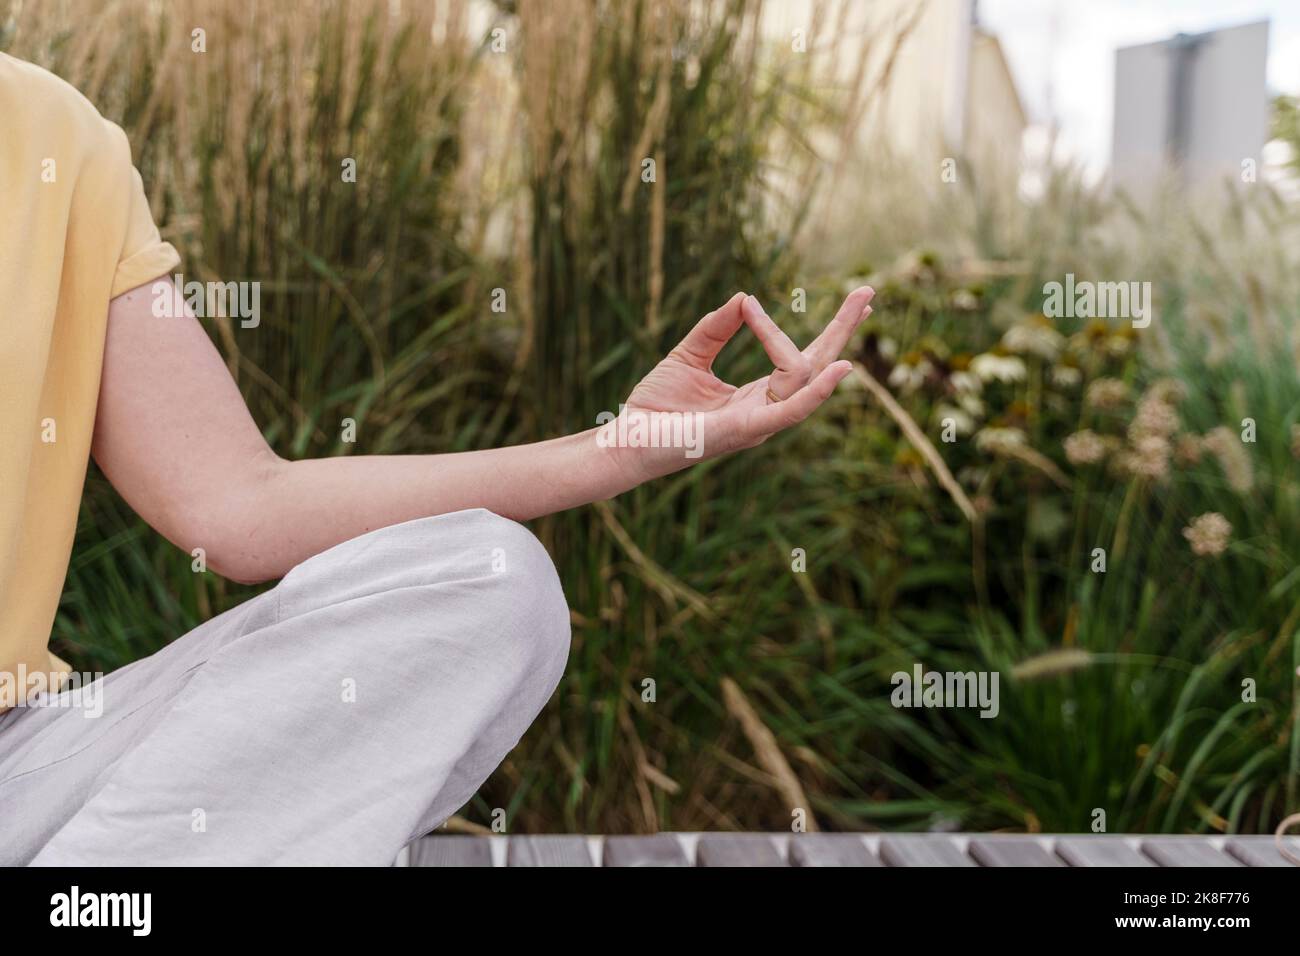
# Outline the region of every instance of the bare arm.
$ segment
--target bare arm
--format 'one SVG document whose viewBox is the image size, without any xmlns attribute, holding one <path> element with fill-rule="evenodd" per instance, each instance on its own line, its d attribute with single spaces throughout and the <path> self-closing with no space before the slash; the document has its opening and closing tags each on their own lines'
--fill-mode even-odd
<svg viewBox="0 0 1300 956">
<path fill-rule="evenodd" d="M 196 318 L 155 318 L 150 283 L 111 302 L 93 454 L 106 475 L 130 505 L 159 532 L 186 551 L 202 546 L 211 569 L 241 582 L 277 578 L 312 555 L 369 530 L 424 516 L 480 507 L 523 521 L 618 494 L 645 480 L 691 464 L 682 449 L 617 447 L 610 439 L 617 424 L 533 444 L 455 454 L 345 457 L 289 462 L 276 456 L 265 442 L 220 357 Z M 870 289 L 854 293 L 820 338 L 801 353 L 757 306 L 738 296 L 704 319 L 628 398 L 629 410 L 652 416 L 694 414 L 705 437 L 703 458 L 752 445 L 812 413 L 848 370 L 848 363 L 833 361 L 868 308 Z M 781 370 L 739 389 L 721 382 L 710 371 L 712 359 L 743 323 L 751 326 Z M 769 387 L 784 401 L 767 398 Z"/>
</svg>

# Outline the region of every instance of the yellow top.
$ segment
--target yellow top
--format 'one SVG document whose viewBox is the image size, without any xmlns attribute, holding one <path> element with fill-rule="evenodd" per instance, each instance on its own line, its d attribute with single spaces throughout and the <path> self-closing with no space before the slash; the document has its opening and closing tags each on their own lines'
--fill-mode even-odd
<svg viewBox="0 0 1300 956">
<path fill-rule="evenodd" d="M 180 262 L 174 247 L 162 241 L 152 219 L 126 136 L 69 84 L 37 67 L 0 53 L 0 202 L 5 226 L 0 231 L 0 710 L 44 686 L 32 674 L 66 674 L 68 667 L 47 651 L 73 540 L 94 426 L 109 302 L 114 297 L 168 273 Z"/>
</svg>

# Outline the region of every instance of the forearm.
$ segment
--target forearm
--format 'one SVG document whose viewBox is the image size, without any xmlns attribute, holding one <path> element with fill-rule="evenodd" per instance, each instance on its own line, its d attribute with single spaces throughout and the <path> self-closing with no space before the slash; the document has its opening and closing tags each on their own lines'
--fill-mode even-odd
<svg viewBox="0 0 1300 956">
<path fill-rule="evenodd" d="M 209 569 L 246 583 L 274 579 L 316 554 L 368 531 L 413 519 L 480 507 L 517 520 L 525 520 L 613 496 L 638 483 L 613 449 L 597 444 L 595 430 L 527 445 L 443 455 L 350 456 L 290 462 L 276 456 L 268 446 L 215 348 L 192 316 L 162 319 L 152 316 L 152 285 L 146 285 L 118 297 L 111 304 L 93 451 L 100 466 L 125 499 L 149 524 L 190 555 L 201 549 Z"/>
<path fill-rule="evenodd" d="M 361 456 L 287 462 L 272 453 L 216 349 L 192 315 L 161 319 L 152 314 L 153 283 L 116 297 L 110 307 L 93 452 L 103 471 L 127 502 L 153 527 L 189 554 L 203 548 L 210 569 L 239 581 L 270 580 L 332 546 L 375 529 L 413 519 L 480 507 L 520 521 L 608 498 L 698 460 L 757 445 L 773 433 L 796 424 L 824 402 L 849 369 L 849 362 L 833 361 L 869 308 L 870 288 L 852 292 L 831 324 L 801 353 L 752 299 L 739 295 L 700 320 L 682 342 L 642 380 L 625 404 L 640 430 L 625 437 L 613 424 L 599 443 L 596 430 L 529 445 L 446 455 Z M 712 374 L 711 362 L 744 321 L 752 326 L 778 370 L 737 388 Z"/>
<path fill-rule="evenodd" d="M 520 522 L 614 496 L 633 486 L 610 451 L 597 445 L 594 430 L 547 441 L 489 450 L 433 455 L 363 456 L 272 462 L 238 498 L 231 497 L 227 527 L 239 532 L 223 544 L 214 569 L 240 580 L 264 580 L 278 577 L 311 556 L 368 531 L 417 518 L 480 507 Z"/>
</svg>

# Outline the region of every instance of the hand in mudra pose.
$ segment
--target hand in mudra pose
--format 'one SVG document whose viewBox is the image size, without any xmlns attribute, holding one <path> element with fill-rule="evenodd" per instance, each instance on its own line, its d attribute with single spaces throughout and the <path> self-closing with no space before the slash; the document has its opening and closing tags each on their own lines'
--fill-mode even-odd
<svg viewBox="0 0 1300 956">
<path fill-rule="evenodd" d="M 269 448 L 217 351 L 193 315 L 163 320 L 151 314 L 151 286 L 143 286 L 112 300 L 93 452 L 106 474 L 136 511 L 183 550 L 204 547 L 212 570 L 243 582 L 277 578 L 312 555 L 370 530 L 421 517 L 480 507 L 517 520 L 525 520 L 617 495 L 649 479 L 680 470 L 698 459 L 678 447 L 633 447 L 601 441 L 601 427 L 532 444 L 447 454 L 353 455 L 289 461 Z M 851 293 L 823 332 L 801 351 L 749 295 L 738 294 L 701 320 L 633 391 L 619 415 L 690 415 L 701 428 L 703 458 L 751 447 L 804 419 L 826 400 L 852 366 L 838 356 L 868 311 L 873 292 L 865 286 Z M 768 375 L 738 387 L 719 380 L 710 369 L 715 358 L 744 324 L 750 327 L 776 368 Z"/>
<path fill-rule="evenodd" d="M 737 293 L 725 305 L 703 317 L 678 345 L 635 387 L 620 414 L 646 417 L 651 431 L 662 414 L 695 414 L 703 438 L 703 458 L 759 445 L 774 433 L 799 423 L 821 405 L 853 367 L 839 356 L 857 327 L 871 312 L 872 288 L 865 286 L 851 292 L 835 316 L 813 342 L 801 351 L 764 311 L 755 297 Z M 712 372 L 713 361 L 744 324 L 755 334 L 775 367 L 772 373 L 738 387 L 722 381 Z M 631 477 L 641 481 L 676 471 L 696 460 L 683 454 L 681 448 L 623 447 L 619 450 Z"/>
</svg>

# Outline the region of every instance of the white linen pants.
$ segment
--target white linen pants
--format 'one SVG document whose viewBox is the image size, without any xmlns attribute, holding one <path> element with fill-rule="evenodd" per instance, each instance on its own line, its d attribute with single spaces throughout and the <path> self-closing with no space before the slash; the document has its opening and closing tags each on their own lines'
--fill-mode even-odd
<svg viewBox="0 0 1300 956">
<path fill-rule="evenodd" d="M 403 845 L 440 824 L 466 802 L 517 742 L 550 697 L 561 676 L 569 650 L 569 614 L 557 574 L 543 546 L 525 527 L 481 509 L 407 522 L 350 540 L 302 563 L 273 588 L 98 682 L 103 714 L 86 707 L 27 706 L 0 714 L 0 865 L 144 865 L 391 864 Z"/>
</svg>

